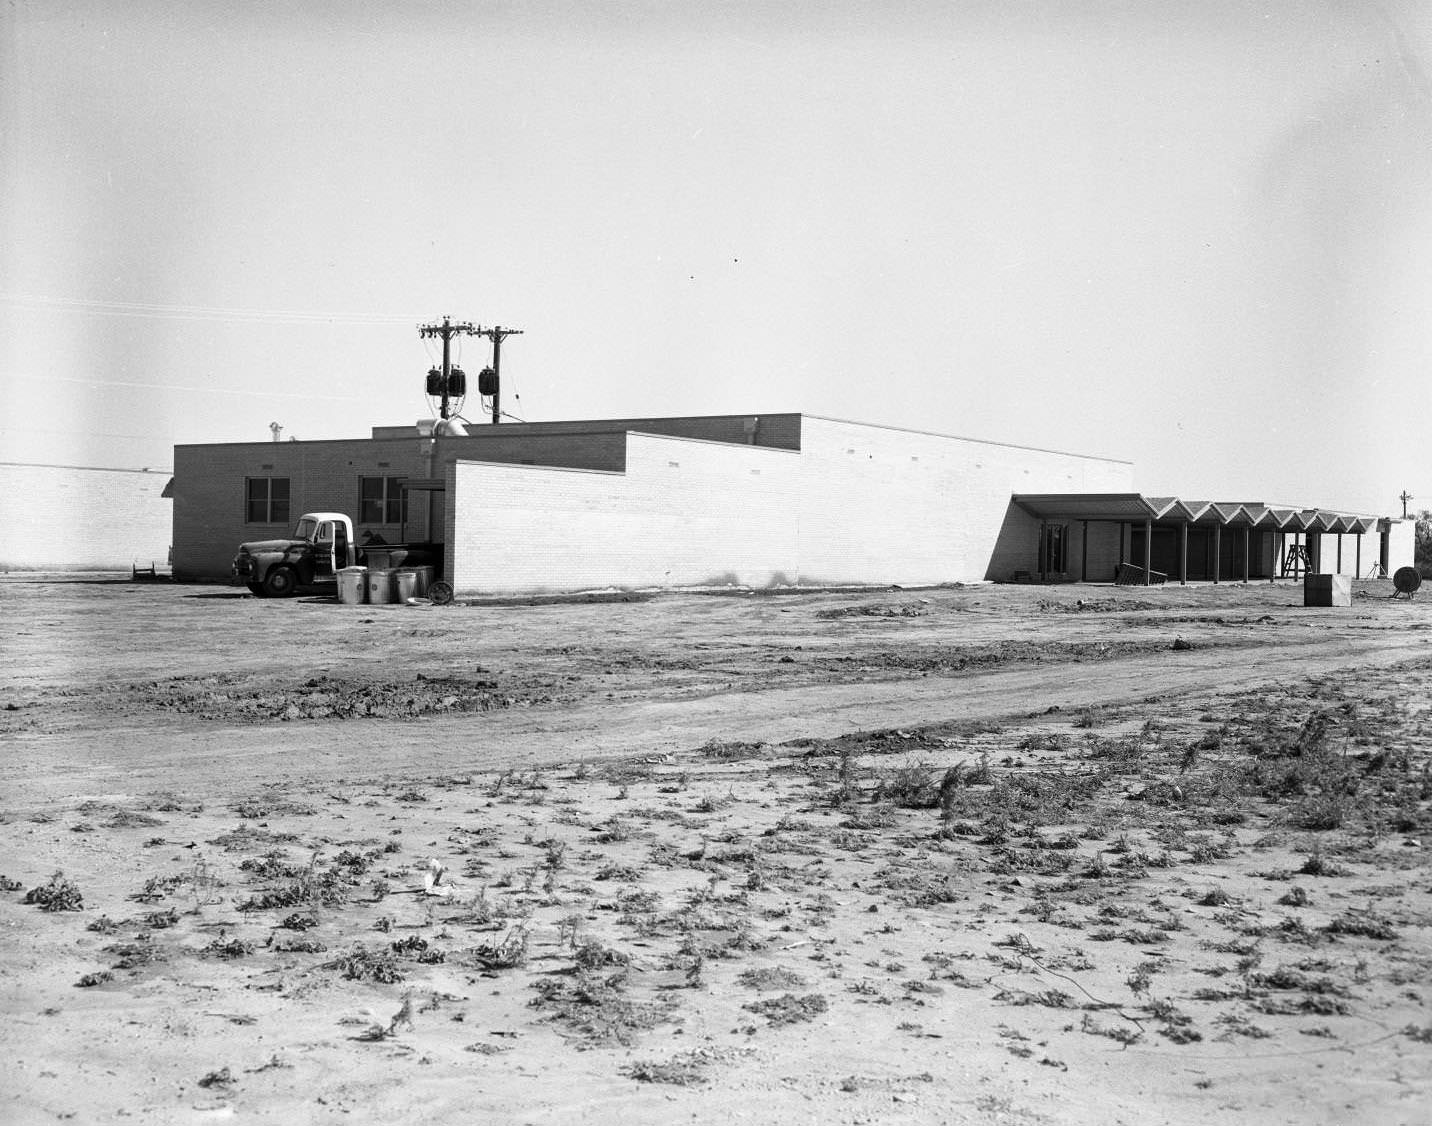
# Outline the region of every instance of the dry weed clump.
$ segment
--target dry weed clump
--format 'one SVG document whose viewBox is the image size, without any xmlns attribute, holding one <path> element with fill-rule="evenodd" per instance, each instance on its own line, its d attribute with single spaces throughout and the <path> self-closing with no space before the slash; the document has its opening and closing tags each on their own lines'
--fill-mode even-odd
<svg viewBox="0 0 1432 1126">
<path fill-rule="evenodd" d="M 798 974 L 784 967 L 753 967 L 741 972 L 737 979 L 743 986 L 763 992 L 780 989 L 789 991 L 803 986 L 805 982 Z"/>
<path fill-rule="evenodd" d="M 495 943 L 483 943 L 463 953 L 463 960 L 470 960 L 486 970 L 497 970 L 519 968 L 528 963 L 530 940 L 526 925 L 520 925 L 513 928 Z"/>
<path fill-rule="evenodd" d="M 650 1060 L 637 1061 L 622 1068 L 622 1073 L 640 1082 L 669 1084 L 683 1086 L 706 1082 L 712 1067 L 726 1060 L 734 1053 L 712 1048 L 699 1048 L 690 1051 L 679 1053 L 663 1061 Z"/>
<path fill-rule="evenodd" d="M 650 1001 L 631 1000 L 625 992 L 622 972 L 602 979 L 580 972 L 570 980 L 551 978 L 540 979 L 531 986 L 537 995 L 530 1003 L 584 1046 L 613 1043 L 631 1047 L 639 1033 L 678 1020 L 675 1002 L 667 998 Z"/>
<path fill-rule="evenodd" d="M 83 897 L 79 887 L 64 877 L 63 871 L 56 871 L 47 884 L 37 886 L 28 891 L 24 899 L 25 903 L 39 906 L 42 911 L 50 912 L 73 911 L 83 910 Z"/>
<path fill-rule="evenodd" d="M 721 762 L 732 762 L 762 757 L 770 749 L 768 744 L 759 742 L 723 741 L 712 740 L 698 748 L 696 753 L 706 758 Z"/>
<path fill-rule="evenodd" d="M 353 949 L 330 962 L 324 964 L 324 969 L 338 969 L 346 980 L 369 981 L 381 984 L 393 984 L 404 980 L 395 955 L 389 950 L 374 949 L 358 943 Z"/>
<path fill-rule="evenodd" d="M 748 1003 L 741 1008 L 766 1018 L 772 1027 L 811 1021 L 828 1010 L 828 1003 L 824 996 L 814 993 L 799 996 L 791 993 L 786 993 L 776 997 Z"/>
<path fill-rule="evenodd" d="M 281 854 L 271 852 L 264 857 L 241 862 L 240 869 L 263 879 L 279 877 L 283 883 L 264 889 L 238 904 L 237 909 L 242 912 L 300 907 L 310 908 L 342 906 L 350 899 L 373 862 L 383 852 L 376 850 L 361 854 L 344 849 L 327 865 L 321 865 L 316 853 L 307 865 L 301 867 L 287 863 Z"/>
</svg>

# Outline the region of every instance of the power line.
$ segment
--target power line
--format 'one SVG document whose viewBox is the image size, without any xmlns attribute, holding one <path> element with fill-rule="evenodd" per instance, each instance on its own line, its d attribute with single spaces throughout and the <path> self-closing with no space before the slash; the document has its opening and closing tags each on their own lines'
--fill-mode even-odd
<svg viewBox="0 0 1432 1126">
<path fill-rule="evenodd" d="M 220 394 L 239 395 L 250 398 L 292 399 L 356 402 L 363 399 L 359 396 L 326 395 L 289 392 L 266 392 L 247 387 L 243 389 L 233 389 L 210 386 L 202 387 L 121 381 L 94 380 L 60 376 L 47 376 L 46 380 L 68 382 L 100 387 L 118 387 L 193 392 L 205 394 Z"/>
<path fill-rule="evenodd" d="M 134 434 L 85 430 L 32 427 L 20 427 L 0 426 L 0 433 L 29 434 L 46 434 L 85 437 L 100 437 L 146 441 L 158 441 L 164 444 L 170 444 L 155 433 L 143 434 Z"/>
<path fill-rule="evenodd" d="M 351 325 L 389 325 L 410 323 L 419 318 L 411 315 L 352 312 L 324 312 L 110 301 L 51 297 L 42 295 L 0 294 L 0 300 L 15 305 L 107 316 L 117 316 L 167 320 L 203 320 L 239 323 L 309 324 L 318 323 L 341 323 Z"/>
</svg>

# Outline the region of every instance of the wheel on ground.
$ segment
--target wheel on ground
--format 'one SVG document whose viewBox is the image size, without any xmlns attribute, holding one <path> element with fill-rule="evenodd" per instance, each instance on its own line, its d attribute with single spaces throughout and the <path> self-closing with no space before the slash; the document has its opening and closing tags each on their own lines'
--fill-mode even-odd
<svg viewBox="0 0 1432 1126">
<path fill-rule="evenodd" d="M 246 584 L 249 591 L 254 595 L 260 597 L 267 597 L 267 592 L 262 582 L 250 582 Z"/>
<path fill-rule="evenodd" d="M 288 597 L 294 595 L 297 589 L 297 574 L 291 567 L 281 566 L 270 570 L 263 581 L 264 593 L 269 597 Z"/>
<path fill-rule="evenodd" d="M 454 596 L 454 591 L 452 585 L 445 581 L 437 581 L 429 585 L 428 596 L 432 603 L 436 605 L 446 605 L 452 603 Z"/>
</svg>

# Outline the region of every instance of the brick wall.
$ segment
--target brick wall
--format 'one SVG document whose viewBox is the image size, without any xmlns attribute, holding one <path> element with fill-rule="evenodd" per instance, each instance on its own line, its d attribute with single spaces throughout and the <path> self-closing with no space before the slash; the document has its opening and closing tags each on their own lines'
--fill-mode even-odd
<svg viewBox="0 0 1432 1126">
<path fill-rule="evenodd" d="M 1008 578 L 1014 570 L 1029 570 L 1037 555 L 1038 520 L 1010 507 L 1010 494 L 1022 492 L 1114 492 L 1132 489 L 1132 468 L 1128 463 L 805 416 L 802 425 L 802 492 L 800 510 L 801 581 L 808 583 L 883 582 L 926 583 Z"/>
<path fill-rule="evenodd" d="M 452 469 L 448 526 L 449 570 L 458 593 L 561 590 L 592 588 L 736 584 L 762 586 L 794 579 L 797 555 L 794 519 L 800 455 L 791 451 L 634 433 L 627 435 L 624 473 L 458 461 Z"/>
<path fill-rule="evenodd" d="M 177 580 L 227 579 L 236 548 L 240 542 L 288 537 L 298 516 L 307 511 L 340 511 L 358 517 L 361 476 L 418 476 L 422 465 L 419 439 L 414 438 L 376 442 L 369 440 L 189 445 L 175 447 L 173 519 L 174 573 Z M 290 483 L 289 519 L 274 523 L 246 523 L 246 477 L 286 477 Z M 377 524 L 362 526 L 396 542 L 402 533 L 401 525 Z M 412 509 L 424 509 L 422 502 L 415 502 Z"/>
<path fill-rule="evenodd" d="M 171 477 L 168 470 L 149 471 L 0 463 L 0 525 L 6 533 L 0 548 L 0 570 L 58 569 L 104 570 L 167 564 L 172 520 L 171 501 L 162 494 Z"/>
<path fill-rule="evenodd" d="M 514 427 L 493 427 L 502 433 L 471 438 L 420 439 L 415 433 L 395 438 L 175 446 L 173 531 L 175 576 L 181 579 L 228 579 L 235 550 L 240 542 L 288 537 L 299 515 L 307 511 L 338 511 L 352 516 L 359 539 L 369 531 L 390 542 L 427 540 L 428 493 L 414 491 L 409 498 L 408 524 L 359 522 L 362 476 L 441 477 L 447 464 L 480 450 L 484 459 L 498 462 L 547 464 L 616 470 L 622 467 L 626 447 L 623 434 L 606 431 L 570 431 L 558 434 L 519 435 Z M 247 477 L 278 477 L 290 480 L 290 519 L 279 523 L 247 524 L 245 482 Z M 445 519 L 443 494 L 432 494 L 434 527 L 441 527 Z"/>
<path fill-rule="evenodd" d="M 1009 577 L 1004 571 L 1029 569 L 1035 558 L 1039 522 L 1009 503 L 1014 491 L 1118 491 L 1130 489 L 1131 468 L 1124 463 L 808 417 L 801 421 L 801 453 L 773 455 L 769 449 L 630 434 L 624 472 L 575 472 L 462 461 L 454 467 L 448 495 L 459 498 L 448 515 L 449 572 L 459 592 L 714 584 L 935 582 Z M 1106 543 L 1115 533 L 1100 533 L 1105 552 L 1117 551 Z"/>
<path fill-rule="evenodd" d="M 793 576 L 796 557 L 795 528 L 789 514 L 795 504 L 799 454 L 756 446 L 736 446 L 645 434 L 629 434 L 624 474 L 459 461 L 453 469 L 455 499 L 448 518 L 451 572 L 459 593 L 586 589 L 590 587 L 695 586 L 730 583 L 764 586 Z"/>
</svg>

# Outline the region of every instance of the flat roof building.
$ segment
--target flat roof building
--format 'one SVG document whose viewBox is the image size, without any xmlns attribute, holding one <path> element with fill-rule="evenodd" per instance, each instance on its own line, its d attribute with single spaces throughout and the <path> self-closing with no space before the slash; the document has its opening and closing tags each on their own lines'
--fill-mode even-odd
<svg viewBox="0 0 1432 1126">
<path fill-rule="evenodd" d="M 173 567 L 177 579 L 224 579 L 238 542 L 285 536 L 301 512 L 322 510 L 351 513 L 358 536 L 441 542 L 444 574 L 459 595 L 663 586 L 905 584 L 1022 579 L 1113 581 L 1122 564 L 1167 562 L 1168 529 L 1194 545 L 1184 572 L 1232 577 L 1273 575 L 1289 525 L 1240 505 L 1226 520 L 1221 507 L 1161 506 L 1133 492 L 1133 466 L 1124 461 L 793 413 L 517 423 L 476 427 L 463 436 L 437 436 L 427 426 L 377 427 L 368 439 L 175 446 Z M 1244 526 L 1251 530 L 1243 557 L 1224 559 L 1239 549 Z M 1334 530 L 1325 524 L 1296 529 L 1301 536 Z M 1209 535 L 1218 537 L 1218 565 L 1211 565 Z"/>
</svg>

